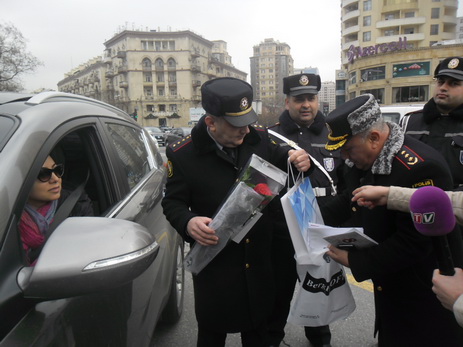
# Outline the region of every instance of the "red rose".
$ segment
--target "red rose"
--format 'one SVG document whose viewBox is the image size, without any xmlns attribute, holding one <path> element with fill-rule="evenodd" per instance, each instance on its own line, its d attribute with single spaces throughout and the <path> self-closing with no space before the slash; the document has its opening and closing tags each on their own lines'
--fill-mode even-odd
<svg viewBox="0 0 463 347">
<path fill-rule="evenodd" d="M 266 196 L 273 196 L 273 192 L 270 189 L 267 184 L 263 183 L 258 183 L 254 188 L 255 191 L 260 194 Z"/>
</svg>

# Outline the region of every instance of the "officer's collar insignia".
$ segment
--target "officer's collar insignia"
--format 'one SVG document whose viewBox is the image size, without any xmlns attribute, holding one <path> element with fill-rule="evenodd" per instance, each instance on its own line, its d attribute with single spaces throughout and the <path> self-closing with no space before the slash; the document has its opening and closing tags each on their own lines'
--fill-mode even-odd
<svg viewBox="0 0 463 347">
<path fill-rule="evenodd" d="M 305 86 L 309 84 L 309 81 L 308 76 L 304 75 L 302 75 L 299 80 L 300 85 Z"/>
<path fill-rule="evenodd" d="M 248 109 L 249 105 L 249 101 L 248 101 L 247 97 L 243 97 L 240 102 L 240 107 L 243 112 L 245 110 Z"/>
<path fill-rule="evenodd" d="M 448 64 L 448 68 L 453 69 L 457 68 L 459 64 L 459 59 L 457 58 L 455 58 L 451 60 Z"/>
</svg>

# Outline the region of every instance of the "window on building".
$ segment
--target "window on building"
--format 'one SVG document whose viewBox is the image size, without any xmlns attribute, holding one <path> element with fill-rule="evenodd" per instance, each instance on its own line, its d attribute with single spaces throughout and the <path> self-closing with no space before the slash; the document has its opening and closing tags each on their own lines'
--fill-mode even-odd
<svg viewBox="0 0 463 347">
<path fill-rule="evenodd" d="M 169 68 L 175 68 L 176 66 L 176 62 L 173 58 L 169 58 L 167 62 Z"/>
<path fill-rule="evenodd" d="M 148 96 L 152 97 L 153 95 L 153 89 L 149 87 L 145 87 L 144 90 L 144 95 L 146 96 Z"/>
<path fill-rule="evenodd" d="M 377 67 L 366 69 L 360 71 L 361 77 L 362 82 L 370 81 L 374 80 L 385 79 L 385 66 L 381 66 Z"/>
<path fill-rule="evenodd" d="M 394 88 L 392 90 L 393 102 L 399 103 L 406 102 L 404 103 L 425 101 L 428 100 L 428 91 L 429 87 L 424 85 L 420 86 L 409 86 Z"/>
<path fill-rule="evenodd" d="M 169 111 L 173 112 L 177 112 L 178 108 L 177 109 L 177 104 L 170 104 L 169 107 Z"/>
<path fill-rule="evenodd" d="M 171 87 L 170 90 L 170 95 L 172 96 L 176 96 L 177 94 L 177 88 L 175 87 Z"/>
<path fill-rule="evenodd" d="M 363 94 L 368 93 L 373 95 L 378 103 L 380 104 L 384 103 L 384 89 L 372 89 L 368 90 L 362 90 L 360 94 Z"/>
<path fill-rule="evenodd" d="M 146 108 L 147 112 L 154 112 L 154 105 L 149 104 L 145 106 L 147 107 Z"/>
<path fill-rule="evenodd" d="M 430 31 L 430 35 L 438 35 L 439 33 L 439 25 L 437 24 L 433 24 L 432 26 L 431 24 Z"/>
<path fill-rule="evenodd" d="M 164 72 L 157 72 L 156 75 L 156 81 L 159 82 L 164 82 Z"/>
<path fill-rule="evenodd" d="M 405 28 L 404 30 L 404 34 L 414 34 L 415 30 L 414 28 Z"/>
<path fill-rule="evenodd" d="M 364 32 L 363 35 L 363 42 L 366 42 L 371 41 L 371 33 L 369 30 L 368 32 Z"/>
<path fill-rule="evenodd" d="M 166 105 L 162 104 L 160 104 L 159 103 L 158 108 L 160 112 L 165 112 L 166 110 Z"/>
<path fill-rule="evenodd" d="M 144 59 L 143 59 L 142 63 L 143 69 L 150 70 L 151 70 L 152 66 L 151 60 L 147 58 L 146 58 Z"/>
<path fill-rule="evenodd" d="M 371 26 L 371 16 L 364 16 L 363 19 L 363 26 Z"/>
<path fill-rule="evenodd" d="M 349 92 L 349 100 L 354 99 L 356 97 L 356 93 L 355 92 L 351 92 L 350 94 Z"/>
<path fill-rule="evenodd" d="M 170 50 L 174 51 L 175 49 L 175 41 L 169 41 L 169 50 Z"/>
<path fill-rule="evenodd" d="M 415 12 L 405 12 L 404 15 L 405 18 L 410 18 L 415 17 Z"/>
<path fill-rule="evenodd" d="M 440 15 L 440 8 L 432 8 L 431 11 L 431 19 L 438 19 Z"/>
<path fill-rule="evenodd" d="M 144 76 L 144 82 L 152 82 L 152 77 L 151 73 L 145 73 Z"/>
<path fill-rule="evenodd" d="M 363 2 L 363 11 L 370 11 L 372 8 L 372 2 L 371 0 L 367 0 Z"/>
<path fill-rule="evenodd" d="M 176 72 L 175 71 L 173 72 L 169 72 L 168 77 L 168 81 L 171 82 L 177 82 L 176 76 Z"/>
<path fill-rule="evenodd" d="M 161 49 L 161 41 L 155 41 L 155 49 L 156 51 L 160 51 Z"/>
<path fill-rule="evenodd" d="M 164 63 L 162 59 L 161 58 L 157 58 L 159 59 L 156 59 L 155 64 L 156 67 L 162 69 L 164 68 Z"/>
<path fill-rule="evenodd" d="M 165 91 L 164 88 L 159 88 L 157 90 L 158 92 L 158 96 L 163 96 L 165 95 Z"/>
<path fill-rule="evenodd" d="M 167 50 L 168 48 L 168 42 L 166 41 L 162 41 L 162 50 Z"/>
<path fill-rule="evenodd" d="M 389 29 L 384 31 L 384 36 L 392 36 L 397 34 L 396 30 L 392 29 Z"/>
<path fill-rule="evenodd" d="M 354 72 L 349 73 L 349 84 L 352 85 L 357 83 L 357 75 L 356 71 L 352 71 Z"/>
</svg>

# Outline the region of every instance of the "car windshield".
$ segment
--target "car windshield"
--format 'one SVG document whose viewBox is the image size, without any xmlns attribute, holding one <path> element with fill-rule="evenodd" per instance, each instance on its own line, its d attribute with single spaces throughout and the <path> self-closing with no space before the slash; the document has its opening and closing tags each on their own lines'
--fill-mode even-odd
<svg viewBox="0 0 463 347">
<path fill-rule="evenodd" d="M 155 127 L 146 127 L 147 130 L 153 132 L 163 132 L 159 129 L 161 128 Z"/>
</svg>

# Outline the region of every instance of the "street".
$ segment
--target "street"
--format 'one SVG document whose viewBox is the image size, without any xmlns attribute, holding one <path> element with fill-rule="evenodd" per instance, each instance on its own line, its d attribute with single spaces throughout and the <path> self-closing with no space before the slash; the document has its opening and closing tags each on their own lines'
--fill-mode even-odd
<svg viewBox="0 0 463 347">
<path fill-rule="evenodd" d="M 356 302 L 357 309 L 345 320 L 336 322 L 330 325 L 332 335 L 332 339 L 331 343 L 333 347 L 372 347 L 377 345 L 377 339 L 373 338 L 374 326 L 374 305 L 373 300 L 372 285 L 370 281 L 359 283 L 354 280 L 349 270 L 350 269 L 346 269 L 347 277 Z M 191 273 L 185 272 L 185 297 L 183 314 L 179 322 L 175 325 L 171 326 L 159 323 L 155 331 L 151 347 L 172 347 L 181 346 L 188 347 L 196 345 L 197 331 L 197 325 L 194 312 L 194 306 L 193 287 Z M 286 329 L 286 335 L 280 347 L 309 347 L 309 342 L 305 337 L 303 328 L 298 326 L 287 324 Z M 226 343 L 226 347 L 241 347 L 240 334 L 229 334 Z M 165 147 L 160 147 L 160 151 L 165 161 Z M 185 250 L 187 252 L 189 247 L 187 246 Z"/>
</svg>

